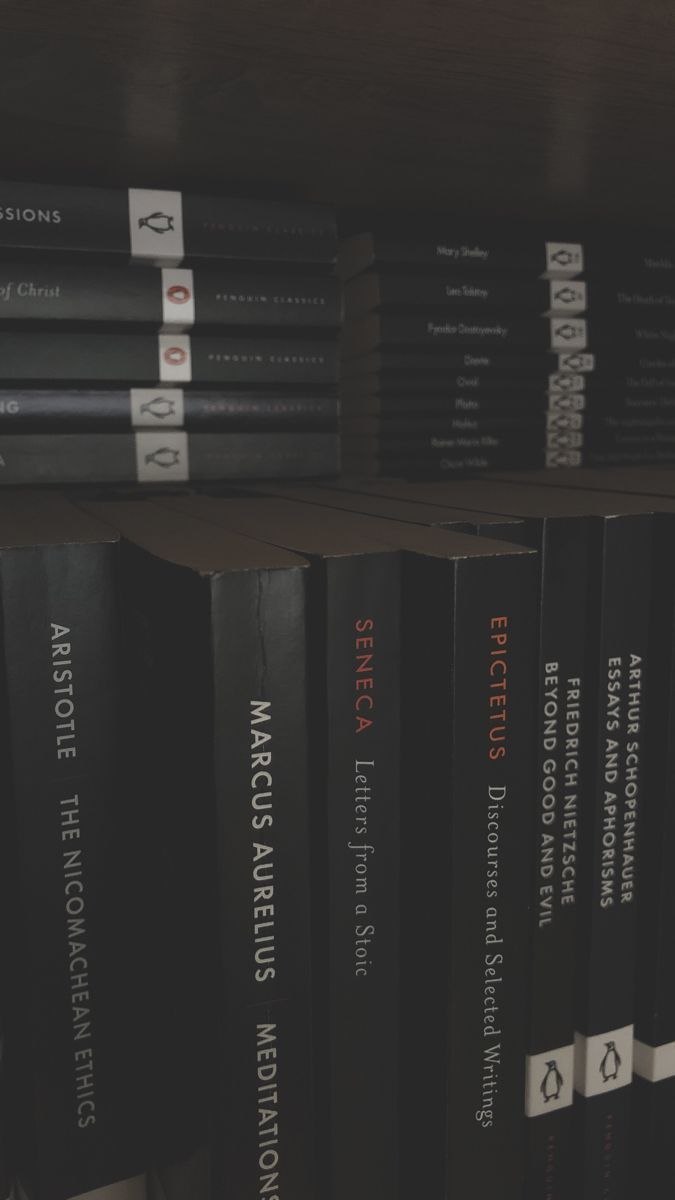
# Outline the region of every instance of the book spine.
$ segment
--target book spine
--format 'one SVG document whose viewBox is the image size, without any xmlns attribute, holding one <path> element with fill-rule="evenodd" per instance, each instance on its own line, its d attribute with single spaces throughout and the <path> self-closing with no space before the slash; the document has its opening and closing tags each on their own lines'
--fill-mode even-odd
<svg viewBox="0 0 675 1200">
<path fill-rule="evenodd" d="M 395 350 L 364 352 L 354 357 L 342 356 L 341 373 L 344 379 L 376 374 L 388 384 L 398 379 L 415 381 L 420 373 L 437 377 L 456 372 L 469 373 L 513 373 L 523 376 L 547 377 L 552 372 L 586 373 L 595 370 L 595 356 L 587 352 L 563 352 L 555 357 L 540 351 L 532 354 L 500 351 L 487 348 L 450 351 L 426 352 L 398 346 Z"/>
<path fill-rule="evenodd" d="M 383 316 L 373 321 L 369 347 L 406 344 L 414 346 L 434 346 L 442 351 L 447 345 L 499 347 L 503 349 L 530 347 L 535 350 L 561 354 L 585 351 L 590 341 L 585 318 L 573 317 L 524 319 L 519 321 L 505 320 L 495 317 L 474 320 L 471 316 L 463 320 L 454 315 L 451 319 L 438 316 L 400 317 Z"/>
<path fill-rule="evenodd" d="M 426 402 L 426 393 L 437 396 L 436 403 L 442 403 L 448 395 L 491 394 L 517 396 L 521 394 L 538 398 L 543 395 L 560 391 L 581 392 L 586 391 L 587 381 L 584 374 L 544 371 L 527 375 L 519 375 L 507 371 L 483 372 L 417 374 L 414 383 L 403 372 L 391 378 L 374 374 L 343 380 L 341 386 L 342 395 L 358 397 L 378 397 L 382 400 L 392 401 L 401 398 L 412 408 Z M 425 399 L 421 401 L 419 393 L 425 393 Z"/>
<path fill-rule="evenodd" d="M 271 201 L 185 195 L 176 191 L 131 188 L 127 190 L 66 187 L 6 181 L 0 189 L 0 247 L 10 251 L 65 253 L 81 252 L 124 257 L 171 266 L 179 265 L 185 259 L 229 259 L 332 263 L 337 249 L 335 213 L 319 205 L 278 203 Z"/>
<path fill-rule="evenodd" d="M 338 402 L 335 395 L 267 393 L 239 391 L 223 392 L 186 391 L 180 387 L 133 388 L 128 390 L 48 390 L 22 391 L 0 390 L 0 430 L 9 433 L 79 433 L 144 429 L 228 430 L 237 431 L 299 428 L 303 430 L 332 429 L 337 423 Z"/>
<path fill-rule="evenodd" d="M 586 616 L 590 557 L 596 548 L 588 521 L 560 519 L 543 523 L 537 740 L 537 790 L 531 906 L 531 979 L 525 1101 L 527 1147 L 527 1200 L 573 1200 L 573 1111 L 576 939 L 578 910 L 579 818 L 587 752 L 583 737 L 588 686 L 586 674 Z"/>
<path fill-rule="evenodd" d="M 447 1137 L 448 1141 L 448 1195 L 498 1195 L 506 1200 L 520 1200 L 523 1195 L 523 1122 L 521 1105 L 513 1099 L 524 1095 L 527 997 L 528 874 L 534 794 L 534 731 L 536 678 L 537 560 L 533 554 L 510 558 L 470 559 L 460 564 L 456 598 L 453 656 L 456 700 L 452 732 L 455 787 L 450 838 L 452 895 L 451 908 Z"/>
<path fill-rule="evenodd" d="M 421 308 L 431 309 L 458 310 L 464 313 L 479 312 L 517 312 L 532 316 L 552 316 L 579 315 L 586 311 L 586 284 L 577 280 L 563 280 L 532 282 L 485 280 L 473 280 L 452 277 L 416 276 L 403 276 L 383 274 L 365 278 L 375 278 L 377 293 L 369 304 L 367 297 L 361 295 L 362 287 L 361 281 L 357 280 L 346 288 L 346 316 L 371 309 L 391 311 Z"/>
<path fill-rule="evenodd" d="M 373 245 L 375 262 L 402 263 L 413 263 L 421 267 L 437 266 L 443 270 L 459 268 L 463 273 L 499 279 L 502 275 L 533 277 L 545 275 L 552 277 L 575 277 L 584 271 L 584 246 L 578 243 L 533 239 L 518 240 L 503 239 L 458 243 L 453 239 L 439 238 L 433 241 L 395 242 L 375 237 Z"/>
<path fill-rule="evenodd" d="M 330 1120 L 327 1174 L 320 1190 L 338 1200 L 365 1200 L 398 1193 L 399 1103 L 398 1051 L 400 987 L 399 938 L 399 887 L 400 601 L 400 563 L 398 554 L 391 552 L 325 560 L 323 583 L 316 598 L 321 608 L 326 650 L 323 702 L 327 709 L 327 736 L 324 745 L 316 743 L 316 768 L 326 790 L 328 896 L 326 985 L 322 991 L 328 1014 L 319 1026 L 328 1038 L 327 1108 L 322 1108 Z"/>
<path fill-rule="evenodd" d="M 0 486 L 17 484 L 134 482 L 167 485 L 195 480 L 215 480 L 232 478 L 307 477 L 335 475 L 339 465 L 338 435 L 322 433 L 224 434 L 188 434 L 182 431 L 144 432 L 135 434 L 13 435 L 0 438 Z"/>
<path fill-rule="evenodd" d="M 210 326 L 337 327 L 340 319 L 340 295 L 336 280 L 317 278 L 272 277 L 253 274 L 241 276 L 181 268 L 85 268 L 69 264 L 8 262 L 0 266 L 0 324 L 32 326 L 46 324 L 135 325 L 174 329 Z"/>
<path fill-rule="evenodd" d="M 582 465 L 582 457 L 579 451 L 564 452 L 547 450 L 541 447 L 522 451 L 510 450 L 505 453 L 478 452 L 456 453 L 433 453 L 418 457 L 371 455 L 343 452 L 342 460 L 344 473 L 356 477 L 367 475 L 386 475 L 416 479 L 448 477 L 487 470 L 576 466 Z"/>
<path fill-rule="evenodd" d="M 535 417 L 549 413 L 582 413 L 587 406 L 586 392 L 562 392 L 555 393 L 503 395 L 472 393 L 460 395 L 439 396 L 429 393 L 416 397 L 413 404 L 405 394 L 382 397 L 341 397 L 341 410 L 344 423 L 362 418 L 379 421 L 388 427 L 404 420 L 410 423 L 428 423 L 432 417 L 441 422 L 467 418 L 503 419 L 509 417 L 524 419 L 531 414 Z M 672 404 L 675 409 L 675 396 Z"/>
<path fill-rule="evenodd" d="M 12 822 L 19 916 L 15 937 L 16 977 L 24 982 L 9 1011 L 7 1044 L 14 1095 L 17 1169 L 39 1196 L 75 1196 L 118 1179 L 132 1178 L 144 1168 L 145 1101 L 147 1097 L 143 1002 L 142 879 L 128 835 L 136 820 L 128 808 L 120 767 L 118 636 L 114 598 L 113 545 L 85 544 L 4 550 L 0 560 L 4 645 L 4 685 L 10 720 Z"/>
<path fill-rule="evenodd" d="M 654 519 L 654 564 L 649 642 L 649 685 L 647 696 L 645 743 L 645 784 L 638 854 L 638 938 L 634 1078 L 634 1185 L 642 1178 L 646 1187 L 661 1187 L 673 1181 L 671 1126 L 675 1105 L 675 955 L 672 951 L 670 933 L 675 916 L 675 888 L 669 862 L 669 848 L 672 844 L 674 815 L 670 798 L 675 777 L 675 752 L 670 735 L 675 703 L 675 645 L 672 634 L 675 599 L 675 567 L 672 556 L 673 516 L 659 513 Z"/>
<path fill-rule="evenodd" d="M 223 1050 L 220 1085 L 221 1101 L 212 1139 L 215 1189 L 237 1196 L 288 1194 L 301 1200 L 314 1198 L 311 968 L 310 935 L 309 820 L 305 569 L 299 568 L 224 576 L 213 584 L 214 701 L 215 741 L 220 949 L 223 989 L 219 1007 Z"/>
<path fill-rule="evenodd" d="M 533 438 L 541 439 L 549 431 L 581 431 L 587 423 L 600 428 L 600 422 L 589 418 L 576 407 L 572 412 L 567 404 L 563 411 L 531 407 L 523 411 L 509 409 L 500 413 L 434 414 L 407 415 L 400 417 L 361 417 L 342 414 L 341 428 L 345 437 L 355 441 L 361 436 L 369 439 L 376 438 L 381 446 L 403 444 L 412 447 L 431 443 L 435 447 L 447 439 L 451 442 L 455 436 L 479 437 L 483 436 Z M 613 417 L 603 423 L 611 427 L 615 421 L 618 428 L 631 428 L 633 423 L 627 426 Z"/>
<path fill-rule="evenodd" d="M 578 1015 L 575 1051 L 575 1089 L 577 1093 L 579 1196 L 586 1200 L 602 1195 L 609 1200 L 623 1200 L 626 1194 L 630 1139 L 630 1106 L 633 1057 L 634 985 L 636 953 L 637 854 L 640 805 L 643 781 L 645 666 L 649 621 L 652 526 L 650 517 L 630 516 L 603 520 L 603 550 L 595 556 L 597 575 L 593 588 L 599 600 L 589 625 L 589 676 L 595 680 L 593 707 L 588 705 L 589 732 L 594 738 L 593 785 L 594 802 L 582 815 L 581 905 L 578 987 Z M 622 584 L 629 573 L 635 584 L 629 590 Z"/>
<path fill-rule="evenodd" d="M 174 332 L 155 335 L 72 333 L 0 333 L 0 377 L 6 382 L 74 382 L 132 383 L 140 385 L 203 383 L 208 384 L 275 384 L 281 386 L 315 385 L 332 386 L 337 382 L 337 346 L 333 342 L 250 337 L 191 337 Z"/>
</svg>

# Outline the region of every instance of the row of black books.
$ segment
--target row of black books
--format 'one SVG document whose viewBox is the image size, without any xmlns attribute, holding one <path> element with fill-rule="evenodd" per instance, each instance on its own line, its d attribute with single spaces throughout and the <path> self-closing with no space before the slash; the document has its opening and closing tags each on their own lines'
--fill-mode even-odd
<svg viewBox="0 0 675 1200">
<path fill-rule="evenodd" d="M 414 235 L 409 228 L 347 237 L 339 252 L 339 271 L 346 284 L 341 393 L 346 471 L 354 473 L 446 476 L 489 468 L 623 464 L 675 460 L 675 353 L 675 256 L 641 243 L 612 240 L 552 241 L 532 232 L 487 232 L 460 242 L 455 233 Z"/>
<path fill-rule="evenodd" d="M 341 294 L 335 274 L 337 239 L 335 212 L 320 205 L 184 195 L 178 192 L 141 189 L 113 190 L 4 183 L 0 184 L 0 483 L 158 482 L 249 477 L 331 475 L 337 471 L 337 332 L 341 319 Z"/>
<path fill-rule="evenodd" d="M 547 471 L 438 483 L 259 484 L 229 495 L 157 492 L 150 498 L 102 498 L 7 490 L 0 498 L 0 565 L 3 761 L 0 1009 L 4 1034 L 4 1147 L 27 1200 L 63 1200 L 112 1186 L 96 1200 L 144 1200 L 145 1173 L 162 1180 L 166 1199 L 375 1200 L 472 1195 L 481 1200 L 625 1200 L 674 1190 L 671 1132 L 675 1116 L 675 878 L 670 867 L 675 731 L 675 471 Z"/>
</svg>

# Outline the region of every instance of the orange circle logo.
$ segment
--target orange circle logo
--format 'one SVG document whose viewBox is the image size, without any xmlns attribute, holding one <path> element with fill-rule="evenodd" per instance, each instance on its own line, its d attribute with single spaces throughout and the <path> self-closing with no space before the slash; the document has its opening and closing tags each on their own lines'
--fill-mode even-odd
<svg viewBox="0 0 675 1200">
<path fill-rule="evenodd" d="M 173 285 L 167 289 L 167 299 L 171 302 L 177 304 L 185 304 L 191 300 L 191 293 L 189 288 L 184 285 Z"/>
<path fill-rule="evenodd" d="M 164 358 L 166 362 L 172 365 L 183 365 L 187 360 L 187 351 L 179 347 L 174 346 L 167 349 L 164 353 Z"/>
</svg>

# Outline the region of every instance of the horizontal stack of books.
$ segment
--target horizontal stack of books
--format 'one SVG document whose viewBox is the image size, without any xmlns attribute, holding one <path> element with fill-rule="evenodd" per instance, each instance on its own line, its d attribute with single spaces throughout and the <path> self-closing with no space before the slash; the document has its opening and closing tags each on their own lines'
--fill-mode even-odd
<svg viewBox="0 0 675 1200">
<path fill-rule="evenodd" d="M 675 1190 L 671 1145 L 675 1111 L 675 879 L 670 862 L 675 778 L 675 471 L 652 469 L 509 472 L 453 482 L 262 483 L 130 499 L 7 488 L 0 496 L 0 624 L 5 797 L 0 815 L 3 1063 L 6 1168 L 28 1200 L 220 1200 L 222 1196 L 334 1200 L 467 1196 L 486 1200 L 630 1200 Z"/>
<path fill-rule="evenodd" d="M 335 213 L 318 205 L 194 196 L 144 189 L 121 191 L 6 183 L 0 185 L 0 484 L 105 482 L 182 483 L 188 480 L 332 475 L 337 471 L 337 330 L 340 323 L 340 296 L 334 268 L 337 243 Z"/>
<path fill-rule="evenodd" d="M 631 244 L 548 241 L 532 234 L 489 235 L 462 242 L 452 238 L 363 233 L 345 239 L 339 254 L 339 271 L 346 283 L 341 392 L 345 471 L 354 475 L 444 476 L 505 467 L 551 467 L 675 461 L 675 257 Z"/>
</svg>

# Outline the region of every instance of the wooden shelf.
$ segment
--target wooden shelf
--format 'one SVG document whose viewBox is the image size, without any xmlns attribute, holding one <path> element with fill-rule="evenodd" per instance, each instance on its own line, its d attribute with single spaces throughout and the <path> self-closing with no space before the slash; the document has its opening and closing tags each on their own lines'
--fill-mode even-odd
<svg viewBox="0 0 675 1200">
<path fill-rule="evenodd" d="M 675 6 L 651 0 L 639 7 L 606 0 L 220 0 L 6 0 L 0 11 L 0 152 L 3 177 L 265 191 L 271 194 L 300 194 L 345 205 L 446 206 L 453 211 L 645 220 L 671 225 L 675 204 L 675 167 L 671 151 L 675 100 Z"/>
</svg>

